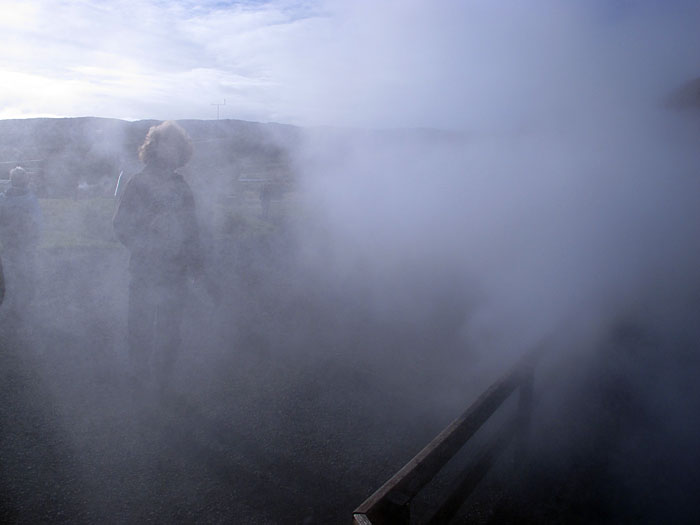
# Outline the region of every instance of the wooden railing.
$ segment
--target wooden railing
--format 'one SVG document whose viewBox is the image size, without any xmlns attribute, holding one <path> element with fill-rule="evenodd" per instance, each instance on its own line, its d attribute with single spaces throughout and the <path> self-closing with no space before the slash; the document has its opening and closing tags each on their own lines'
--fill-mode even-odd
<svg viewBox="0 0 700 525">
<path fill-rule="evenodd" d="M 538 350 L 530 353 L 523 358 L 507 373 L 489 387 L 466 411 L 441 432 L 411 460 L 354 511 L 354 523 L 361 525 L 402 524 L 414 523 L 411 519 L 411 503 L 414 498 L 462 448 L 465 444 L 487 421 L 515 390 L 519 389 L 518 410 L 492 436 L 454 483 L 452 488 L 432 515 L 421 519 L 425 523 L 446 523 L 454 516 L 505 448 L 516 438 L 516 454 L 521 457 L 524 452 L 532 412 L 534 368 L 542 352 Z"/>
</svg>

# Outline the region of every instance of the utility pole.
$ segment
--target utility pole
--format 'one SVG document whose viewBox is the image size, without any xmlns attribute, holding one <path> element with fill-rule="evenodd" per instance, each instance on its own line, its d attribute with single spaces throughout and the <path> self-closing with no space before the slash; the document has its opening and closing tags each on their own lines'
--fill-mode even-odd
<svg viewBox="0 0 700 525">
<path fill-rule="evenodd" d="M 210 104 L 217 107 L 217 120 L 219 120 L 220 110 L 220 106 L 226 105 L 226 100 L 225 98 L 222 104 L 216 103 L 214 103 Z"/>
</svg>

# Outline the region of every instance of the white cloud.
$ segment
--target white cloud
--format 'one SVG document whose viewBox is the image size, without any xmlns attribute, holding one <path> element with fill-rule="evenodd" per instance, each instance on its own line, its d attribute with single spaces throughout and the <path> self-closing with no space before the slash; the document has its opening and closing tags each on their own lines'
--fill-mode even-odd
<svg viewBox="0 0 700 525">
<path fill-rule="evenodd" d="M 381 126 L 421 125 L 471 127 L 507 120 L 513 125 L 524 124 L 544 113 L 569 112 L 581 96 L 608 102 L 634 86 L 662 88 L 700 68 L 697 7 L 691 4 L 674 8 L 652 7 L 643 3 L 615 11 L 604 3 L 543 0 L 537 3 L 504 2 L 323 0 L 318 2 L 279 0 L 264 2 L 168 2 L 128 0 L 119 2 L 32 0 L 25 2 L 0 2 L 0 29 L 5 39 L 0 63 L 0 114 L 7 116 L 49 114 L 157 118 L 215 118 L 213 103 L 228 100 L 221 117 L 292 122 Z"/>
<path fill-rule="evenodd" d="M 270 63 L 256 58 L 267 51 L 270 45 L 264 30 L 276 33 L 289 16 L 268 7 L 241 6 L 209 9 L 205 6 L 189 7 L 186 3 L 124 2 L 106 4 L 95 2 L 62 2 L 47 1 L 27 3 L 11 17 L 4 15 L 14 10 L 8 3 L 0 4 L 1 16 L 0 29 L 7 37 L 0 65 L 0 86 L 1 114 L 6 117 L 51 114 L 75 115 L 92 114 L 119 117 L 132 116 L 162 118 L 211 118 L 213 114 L 211 103 L 227 97 L 233 107 L 228 117 L 264 118 L 267 105 L 262 99 L 271 83 L 269 79 Z"/>
</svg>

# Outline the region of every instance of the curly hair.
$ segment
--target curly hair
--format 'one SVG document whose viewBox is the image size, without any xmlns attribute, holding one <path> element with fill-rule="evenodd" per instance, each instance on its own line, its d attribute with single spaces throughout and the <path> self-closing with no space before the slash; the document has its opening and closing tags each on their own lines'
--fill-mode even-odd
<svg viewBox="0 0 700 525">
<path fill-rule="evenodd" d="M 184 166 L 190 159 L 193 153 L 193 149 L 192 142 L 186 131 L 174 121 L 166 121 L 150 128 L 142 145 L 139 147 L 138 154 L 140 160 L 147 165 L 157 164 L 174 169 Z"/>
</svg>

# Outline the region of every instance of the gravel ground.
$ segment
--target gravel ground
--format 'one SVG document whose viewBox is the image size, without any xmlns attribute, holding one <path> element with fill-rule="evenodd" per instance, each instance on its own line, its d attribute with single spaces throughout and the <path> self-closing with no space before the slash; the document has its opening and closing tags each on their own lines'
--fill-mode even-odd
<svg viewBox="0 0 700 525">
<path fill-rule="evenodd" d="M 386 363 L 376 360 L 377 349 L 409 345 L 419 328 L 376 327 L 345 305 L 342 324 L 318 291 L 308 295 L 293 287 L 281 294 L 269 282 L 285 278 L 268 269 L 265 276 L 232 283 L 231 298 L 216 302 L 201 291 L 194 291 L 183 329 L 185 341 L 171 389 L 163 395 L 155 386 L 137 391 L 130 387 L 125 343 L 126 269 L 124 255 L 107 252 L 60 255 L 44 261 L 39 289 L 33 310 L 16 322 L 5 312 L 0 325 L 2 332 L 1 456 L 2 523 L 62 523 L 348 523 L 353 509 L 408 460 L 463 407 L 463 398 L 451 390 L 434 389 L 429 377 L 408 359 L 389 359 L 391 373 L 386 375 Z"/>
<path fill-rule="evenodd" d="M 126 260 L 122 251 L 60 253 L 44 259 L 37 298 L 32 310 L 19 320 L 0 310 L 0 521 L 4 523 L 348 523 L 355 508 L 439 432 L 493 379 L 453 364 L 466 362 L 449 336 L 466 314 L 449 294 L 450 311 L 422 317 L 422 323 L 368 315 L 363 301 L 339 301 L 335 294 L 287 265 L 286 258 L 272 253 L 254 261 L 241 249 L 226 268 L 231 279 L 217 278 L 218 298 L 194 288 L 183 326 L 184 342 L 171 387 L 163 393 L 154 385 L 135 391 L 130 384 L 125 338 Z M 510 479 L 507 467 L 487 483 L 471 509 L 476 522 L 577 522 L 614 522 L 615 517 L 643 520 L 660 517 L 665 507 L 680 509 L 675 515 L 681 523 L 693 500 L 682 488 L 700 486 L 695 470 L 682 467 L 697 464 L 697 342 L 693 331 L 685 340 L 667 340 L 648 331 L 628 328 L 586 360 L 561 366 L 551 387 L 567 394 L 543 398 L 532 460 L 525 468 L 526 480 Z M 672 411 L 663 404 L 675 400 Z"/>
</svg>

